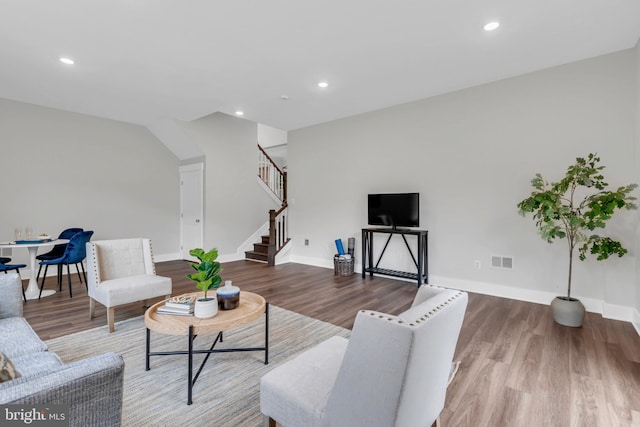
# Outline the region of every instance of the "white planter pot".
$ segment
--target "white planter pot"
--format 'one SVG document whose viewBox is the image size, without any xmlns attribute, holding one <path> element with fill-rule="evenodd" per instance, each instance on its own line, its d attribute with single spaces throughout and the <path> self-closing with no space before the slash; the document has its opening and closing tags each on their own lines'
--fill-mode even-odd
<svg viewBox="0 0 640 427">
<path fill-rule="evenodd" d="M 562 325 L 572 327 L 581 327 L 584 319 L 586 310 L 583 304 L 578 300 L 574 298 L 562 297 L 556 297 L 551 304 L 551 309 L 553 316 L 555 322 Z"/>
<path fill-rule="evenodd" d="M 209 297 L 205 298 L 201 298 L 197 299 L 195 304 L 194 311 L 194 316 L 198 318 L 204 319 L 212 317 L 216 315 L 218 311 L 218 302 L 216 297 L 207 296 Z"/>
</svg>

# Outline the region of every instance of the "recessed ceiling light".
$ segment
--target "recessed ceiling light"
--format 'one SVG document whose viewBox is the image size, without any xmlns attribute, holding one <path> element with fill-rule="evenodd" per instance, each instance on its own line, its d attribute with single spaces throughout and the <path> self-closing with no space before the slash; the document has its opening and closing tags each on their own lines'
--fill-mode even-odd
<svg viewBox="0 0 640 427">
<path fill-rule="evenodd" d="M 243 116 L 244 114 L 244 112 L 240 110 L 239 110 L 234 113 L 238 116 Z"/>
<path fill-rule="evenodd" d="M 324 81 L 322 81 L 318 83 L 318 85 L 320 88 L 324 88 L 328 87 L 328 82 Z"/>
<path fill-rule="evenodd" d="M 61 57 L 59 58 L 60 62 L 61 62 L 67 65 L 74 65 L 75 63 L 76 62 L 72 59 L 65 57 Z"/>
<path fill-rule="evenodd" d="M 500 23 L 496 21 L 495 21 L 487 23 L 484 27 L 484 30 L 487 31 L 492 31 L 496 29 L 500 26 Z"/>
</svg>

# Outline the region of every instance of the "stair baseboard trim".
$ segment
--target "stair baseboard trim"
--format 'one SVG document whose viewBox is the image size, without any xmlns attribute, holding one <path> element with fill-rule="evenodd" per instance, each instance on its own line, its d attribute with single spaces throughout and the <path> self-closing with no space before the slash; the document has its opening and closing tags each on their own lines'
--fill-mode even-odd
<svg viewBox="0 0 640 427">
<path fill-rule="evenodd" d="M 267 193 L 277 206 L 276 209 L 280 208 L 283 202 L 277 196 L 262 179 L 258 176 L 256 176 L 257 181 L 260 187 Z"/>
<path fill-rule="evenodd" d="M 286 263 L 291 262 L 291 250 L 293 246 L 293 241 L 289 240 L 281 249 L 276 255 L 275 258 L 275 265 L 278 265 Z"/>
<path fill-rule="evenodd" d="M 237 248 L 237 254 L 241 254 L 244 258 L 244 253 L 251 251 L 255 248 L 253 246 L 256 241 L 261 241 L 262 235 L 269 235 L 269 221 L 267 221 L 263 224 Z"/>
</svg>

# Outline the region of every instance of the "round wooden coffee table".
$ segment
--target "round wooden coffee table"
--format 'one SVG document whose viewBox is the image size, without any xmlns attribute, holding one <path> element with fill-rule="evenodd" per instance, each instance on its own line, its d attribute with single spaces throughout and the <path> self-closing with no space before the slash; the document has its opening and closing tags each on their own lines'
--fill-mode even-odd
<svg viewBox="0 0 640 427">
<path fill-rule="evenodd" d="M 241 291 L 239 306 L 232 310 L 220 310 L 213 318 L 201 319 L 191 316 L 157 314 L 157 308 L 164 305 L 164 301 L 159 302 L 150 307 L 145 313 L 146 339 L 146 371 L 150 370 L 150 356 L 177 355 L 182 354 L 188 355 L 188 395 L 187 404 L 192 404 L 192 388 L 209 357 L 212 353 L 231 352 L 265 351 L 265 364 L 268 364 L 268 339 L 269 305 L 262 296 L 254 293 Z M 223 340 L 223 331 L 233 329 L 252 322 L 260 318 L 264 314 L 265 316 L 265 338 L 264 347 L 221 349 L 214 349 L 215 345 Z M 188 339 L 188 350 L 178 351 L 151 352 L 150 331 L 171 335 L 185 335 Z M 197 335 L 202 335 L 216 333 L 216 337 L 208 350 L 197 350 L 193 348 L 194 340 Z M 207 354 L 195 375 L 193 375 L 193 354 Z M 203 296 L 203 292 L 189 293 L 189 295 Z"/>
</svg>

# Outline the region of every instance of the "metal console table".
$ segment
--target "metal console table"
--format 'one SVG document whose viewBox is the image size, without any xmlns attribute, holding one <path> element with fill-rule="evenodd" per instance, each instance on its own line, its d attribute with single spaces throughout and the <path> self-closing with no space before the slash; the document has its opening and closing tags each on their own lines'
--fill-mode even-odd
<svg viewBox="0 0 640 427">
<path fill-rule="evenodd" d="M 427 242 L 428 230 L 384 228 L 362 228 L 362 278 L 365 278 L 367 272 L 372 276 L 376 274 L 399 277 L 416 280 L 419 287 L 423 283 L 428 283 L 428 255 Z M 412 258 L 413 262 L 416 267 L 416 272 L 409 272 L 380 268 L 379 266 L 391 239 L 395 235 L 400 235 L 404 242 Z M 377 234 L 388 234 L 384 247 L 374 265 L 373 248 L 374 235 Z M 417 236 L 417 259 L 407 240 L 406 235 Z"/>
</svg>

